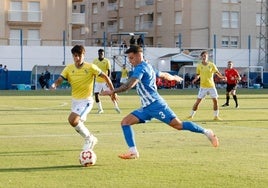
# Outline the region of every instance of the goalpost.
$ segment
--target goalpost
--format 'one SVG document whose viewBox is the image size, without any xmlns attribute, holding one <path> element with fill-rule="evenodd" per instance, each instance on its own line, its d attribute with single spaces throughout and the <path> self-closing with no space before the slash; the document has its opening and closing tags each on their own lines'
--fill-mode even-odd
<svg viewBox="0 0 268 188">
<path fill-rule="evenodd" d="M 233 68 L 237 69 L 242 79 L 243 75 L 244 77 L 245 75 L 246 79 L 244 82 L 240 81 L 239 86 L 239 87 L 252 88 L 259 88 L 261 84 L 260 82 L 263 82 L 263 67 L 261 66 L 250 66 L 246 67 L 235 67 Z M 179 76 L 183 77 L 184 80 L 183 85 L 183 89 L 185 88 L 189 88 L 193 87 L 190 83 L 192 79 L 191 79 L 196 73 L 196 66 L 182 66 L 179 71 Z M 218 67 L 218 69 L 224 76 L 224 72 L 226 68 L 227 67 Z M 216 83 L 216 86 L 220 88 L 224 87 L 225 83 L 221 82 L 220 83 Z M 190 76 L 190 81 L 189 79 Z"/>
</svg>

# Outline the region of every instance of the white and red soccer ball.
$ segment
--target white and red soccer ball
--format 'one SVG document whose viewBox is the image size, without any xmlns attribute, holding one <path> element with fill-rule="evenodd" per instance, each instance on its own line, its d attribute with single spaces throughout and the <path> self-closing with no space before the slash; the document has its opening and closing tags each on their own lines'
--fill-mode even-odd
<svg viewBox="0 0 268 188">
<path fill-rule="evenodd" d="M 82 152 L 81 150 L 79 157 L 79 161 L 81 165 L 87 167 L 95 165 L 95 164 L 97 160 L 97 156 L 93 150 L 83 150 Z"/>
</svg>

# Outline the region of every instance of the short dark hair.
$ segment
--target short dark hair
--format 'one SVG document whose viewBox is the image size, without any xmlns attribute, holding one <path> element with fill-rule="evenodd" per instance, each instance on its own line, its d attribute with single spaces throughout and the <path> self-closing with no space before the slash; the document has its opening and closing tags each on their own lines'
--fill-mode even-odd
<svg viewBox="0 0 268 188">
<path fill-rule="evenodd" d="M 206 51 L 202 51 L 200 56 L 204 56 L 202 55 L 207 54 L 209 53 Z"/>
<path fill-rule="evenodd" d="M 137 54 L 135 53 L 143 52 L 142 48 L 140 46 L 136 45 L 131 45 L 130 48 L 127 49 L 125 53 L 128 54 L 128 53 L 132 53 Z"/>
<path fill-rule="evenodd" d="M 85 49 L 84 46 L 80 45 L 76 45 L 71 49 L 71 53 L 74 54 L 76 53 L 80 55 L 84 53 L 85 53 Z"/>
<path fill-rule="evenodd" d="M 105 51 L 103 49 L 99 49 L 98 52 L 99 53 L 101 53 Z"/>
</svg>

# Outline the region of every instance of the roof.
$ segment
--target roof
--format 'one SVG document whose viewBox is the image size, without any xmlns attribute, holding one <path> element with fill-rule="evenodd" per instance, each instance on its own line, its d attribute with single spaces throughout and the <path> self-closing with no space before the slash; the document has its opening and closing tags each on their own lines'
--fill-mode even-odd
<svg viewBox="0 0 268 188">
<path fill-rule="evenodd" d="M 182 53 L 169 53 L 171 54 L 167 54 L 158 58 L 162 59 L 167 58 L 168 58 L 173 62 L 191 62 L 195 61 L 195 58 L 189 55 Z"/>
</svg>

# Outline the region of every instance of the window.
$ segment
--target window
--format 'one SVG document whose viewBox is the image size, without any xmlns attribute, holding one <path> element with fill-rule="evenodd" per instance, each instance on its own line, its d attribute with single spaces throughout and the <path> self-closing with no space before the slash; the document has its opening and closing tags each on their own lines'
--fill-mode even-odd
<svg viewBox="0 0 268 188">
<path fill-rule="evenodd" d="M 80 13 L 85 13 L 85 5 L 80 5 Z"/>
<path fill-rule="evenodd" d="M 100 28 L 103 29 L 104 29 L 105 24 L 103 23 L 105 22 L 101 22 L 100 24 Z"/>
<path fill-rule="evenodd" d="M 92 25 L 92 29 L 93 33 L 96 33 L 98 29 L 98 24 L 97 23 L 93 23 Z"/>
<path fill-rule="evenodd" d="M 158 26 L 162 25 L 162 14 L 161 13 L 157 13 L 157 24 Z"/>
<path fill-rule="evenodd" d="M 232 36 L 231 38 L 230 36 L 230 46 L 233 47 L 237 48 L 238 46 L 238 37 L 236 37 Z"/>
<path fill-rule="evenodd" d="M 221 44 L 222 42 L 222 47 L 228 47 L 229 45 L 229 38 L 227 37 L 222 37 L 222 41 Z"/>
<path fill-rule="evenodd" d="M 140 0 L 135 0 L 135 8 L 140 8 Z"/>
<path fill-rule="evenodd" d="M 123 0 L 119 0 L 119 7 L 123 7 Z"/>
<path fill-rule="evenodd" d="M 237 12 L 231 12 L 225 11 L 223 12 L 222 13 L 222 27 L 225 28 L 238 28 L 239 24 L 239 13 Z"/>
<path fill-rule="evenodd" d="M 262 26 L 260 25 L 264 24 L 265 16 L 265 14 L 257 13 L 256 16 L 256 26 Z"/>
<path fill-rule="evenodd" d="M 9 20 L 12 21 L 22 21 L 22 2 L 12 1 L 10 3 L 10 9 Z"/>
<path fill-rule="evenodd" d="M 9 41 L 9 45 L 20 45 L 20 34 L 21 34 L 19 29 L 11 29 L 10 32 Z"/>
<path fill-rule="evenodd" d="M 97 3 L 94 3 L 92 4 L 93 14 L 97 14 L 98 12 L 98 10 Z"/>
<path fill-rule="evenodd" d="M 40 46 L 40 31 L 38 30 L 28 30 L 27 41 L 27 45 L 32 46 Z"/>
<path fill-rule="evenodd" d="M 38 2 L 28 2 L 28 21 L 36 22 L 41 21 L 40 12 L 40 3 Z"/>
<path fill-rule="evenodd" d="M 182 12 L 181 11 L 177 11 L 176 13 L 175 11 L 175 24 L 182 24 Z"/>
<path fill-rule="evenodd" d="M 124 29 L 124 23 L 123 18 L 119 18 L 119 29 Z"/>
<path fill-rule="evenodd" d="M 238 47 L 238 39 L 240 39 L 236 36 L 223 36 L 222 39 L 222 43 L 221 41 L 222 47 L 231 48 L 229 47 L 236 48 Z"/>
<path fill-rule="evenodd" d="M 139 27 L 140 23 L 140 18 L 141 17 L 137 16 L 135 18 L 135 30 L 138 31 L 140 30 L 140 25 Z"/>
<path fill-rule="evenodd" d="M 230 16 L 231 16 L 230 22 L 231 28 L 238 28 L 238 24 L 239 26 L 238 21 L 239 23 L 238 17 L 239 13 L 237 12 L 230 12 Z"/>
</svg>

